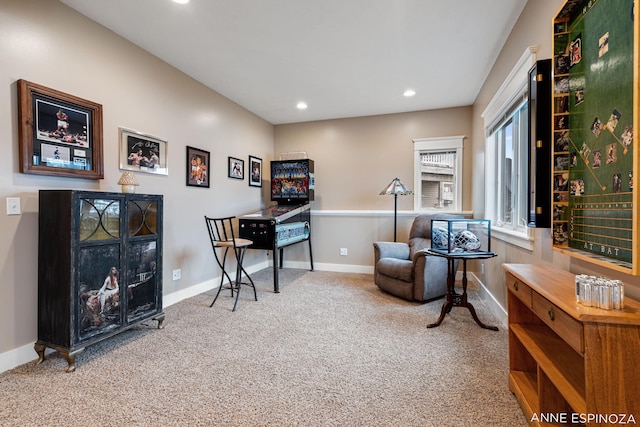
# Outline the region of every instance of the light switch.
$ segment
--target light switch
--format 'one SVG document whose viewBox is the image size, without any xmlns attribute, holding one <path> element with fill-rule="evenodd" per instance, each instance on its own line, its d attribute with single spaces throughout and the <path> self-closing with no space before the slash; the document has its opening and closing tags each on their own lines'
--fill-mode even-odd
<svg viewBox="0 0 640 427">
<path fill-rule="evenodd" d="M 20 215 L 21 213 L 21 207 L 20 198 L 8 197 L 7 199 L 6 197 L 7 209 L 7 215 Z"/>
</svg>

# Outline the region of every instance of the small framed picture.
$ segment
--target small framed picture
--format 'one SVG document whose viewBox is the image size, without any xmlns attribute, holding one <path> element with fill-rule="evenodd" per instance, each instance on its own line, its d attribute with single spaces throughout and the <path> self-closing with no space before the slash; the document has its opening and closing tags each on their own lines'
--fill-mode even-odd
<svg viewBox="0 0 640 427">
<path fill-rule="evenodd" d="M 209 188 L 210 186 L 209 176 L 210 152 L 192 147 L 188 146 L 187 145 L 186 150 L 187 155 L 186 160 L 187 163 L 186 168 L 187 173 L 186 180 L 186 185 L 191 186 Z"/>
<path fill-rule="evenodd" d="M 231 178 L 242 180 L 244 179 L 244 161 L 240 159 L 232 157 L 228 157 L 228 177 Z"/>
<path fill-rule="evenodd" d="M 167 140 L 124 128 L 119 128 L 120 132 L 120 169 L 162 175 L 168 175 Z"/>
<path fill-rule="evenodd" d="M 249 186 L 262 187 L 262 159 L 253 156 L 249 156 L 250 175 L 249 182 Z"/>
</svg>

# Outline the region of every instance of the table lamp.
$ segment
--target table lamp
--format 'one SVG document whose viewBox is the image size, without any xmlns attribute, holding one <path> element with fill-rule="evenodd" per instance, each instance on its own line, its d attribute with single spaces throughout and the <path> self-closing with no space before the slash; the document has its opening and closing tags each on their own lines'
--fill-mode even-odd
<svg viewBox="0 0 640 427">
<path fill-rule="evenodd" d="M 122 174 L 118 182 L 119 185 L 121 185 L 122 191 L 124 193 L 135 193 L 135 187 L 139 185 L 133 173 L 125 170 Z"/>
<path fill-rule="evenodd" d="M 380 195 L 394 195 L 394 243 L 397 239 L 397 199 L 398 195 L 413 195 L 412 189 L 410 190 L 401 182 L 399 178 L 394 178 L 389 185 L 384 188 L 380 193 Z"/>
</svg>

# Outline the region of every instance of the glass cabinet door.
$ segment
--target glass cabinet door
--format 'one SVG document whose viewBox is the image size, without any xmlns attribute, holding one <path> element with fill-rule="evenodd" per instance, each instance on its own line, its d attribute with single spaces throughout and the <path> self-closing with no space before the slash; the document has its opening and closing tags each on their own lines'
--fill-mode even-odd
<svg viewBox="0 0 640 427">
<path fill-rule="evenodd" d="M 120 264 L 120 245 L 118 241 L 113 244 L 86 245 L 79 248 L 77 270 L 78 279 L 77 286 L 77 323 L 78 339 L 81 341 L 120 327 L 122 323 L 121 309 L 122 305 L 121 297 Z"/>
<path fill-rule="evenodd" d="M 129 236 L 141 236 L 157 234 L 158 232 L 158 202 L 149 200 L 130 200 L 128 203 L 128 212 Z"/>
<path fill-rule="evenodd" d="M 79 218 L 78 229 L 79 235 L 77 259 L 77 322 L 78 339 L 81 341 L 120 327 L 122 323 L 120 281 L 121 257 L 121 200 L 112 198 L 87 198 L 79 198 Z"/>
<path fill-rule="evenodd" d="M 149 241 L 131 242 L 127 250 L 127 287 L 126 291 L 127 305 L 127 321 L 131 321 L 136 318 L 149 312 L 157 309 L 158 269 L 157 263 L 158 257 L 156 240 Z"/>
<path fill-rule="evenodd" d="M 120 239 L 120 200 L 108 199 L 88 199 L 82 198 L 80 202 L 79 233 L 81 242 L 91 240 L 99 240 Z"/>
</svg>

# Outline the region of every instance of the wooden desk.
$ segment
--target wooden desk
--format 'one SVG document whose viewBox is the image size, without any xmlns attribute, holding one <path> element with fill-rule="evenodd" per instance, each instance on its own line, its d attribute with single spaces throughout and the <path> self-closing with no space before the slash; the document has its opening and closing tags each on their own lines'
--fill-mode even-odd
<svg viewBox="0 0 640 427">
<path fill-rule="evenodd" d="M 480 321 L 472 304 L 467 301 L 467 260 L 474 259 L 488 259 L 496 256 L 494 252 L 472 253 L 467 252 L 463 253 L 448 253 L 431 250 L 430 249 L 426 252 L 431 255 L 443 257 L 447 259 L 448 263 L 447 290 L 446 299 L 443 305 L 439 319 L 434 323 L 427 325 L 428 328 L 438 327 L 444 319 L 445 315 L 451 311 L 452 307 L 467 307 L 476 323 L 483 328 L 498 331 L 498 328 L 494 326 L 489 326 Z M 455 264 L 456 260 L 462 260 L 463 266 L 462 286 L 463 290 L 462 294 L 455 293 L 455 277 L 456 273 Z"/>
</svg>

